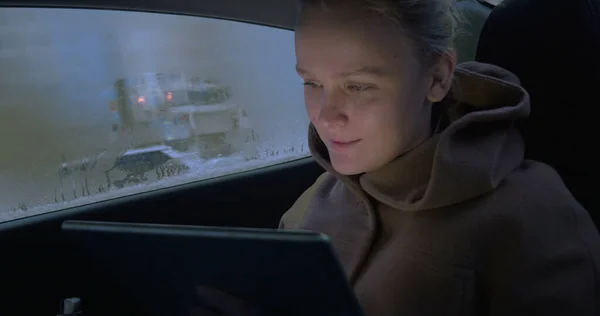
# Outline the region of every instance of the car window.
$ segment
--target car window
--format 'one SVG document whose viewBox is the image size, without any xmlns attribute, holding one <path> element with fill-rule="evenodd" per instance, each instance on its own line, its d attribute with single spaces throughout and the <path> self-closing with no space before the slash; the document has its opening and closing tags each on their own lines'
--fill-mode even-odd
<svg viewBox="0 0 600 316">
<path fill-rule="evenodd" d="M 301 82 L 294 71 L 293 33 L 287 30 L 217 19 L 151 13 L 80 9 L 0 8 L 0 145 L 0 221 L 4 221 L 96 202 L 137 193 L 249 170 L 307 157 L 306 134 L 308 119 L 304 109 Z"/>
</svg>

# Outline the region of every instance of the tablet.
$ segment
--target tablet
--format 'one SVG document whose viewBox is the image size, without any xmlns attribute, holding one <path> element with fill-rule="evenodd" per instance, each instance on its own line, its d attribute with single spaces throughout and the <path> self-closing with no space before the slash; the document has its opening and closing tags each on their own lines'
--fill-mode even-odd
<svg viewBox="0 0 600 316">
<path fill-rule="evenodd" d="M 214 287 L 289 315 L 363 316 L 357 300 L 327 236 L 322 234 L 300 231 L 283 231 L 271 229 L 249 229 L 130 223 L 79 221 L 67 221 L 62 224 L 63 231 L 69 235 L 78 248 L 105 268 L 138 303 L 146 308 L 150 315 L 184 315 L 196 301 L 196 286 Z"/>
</svg>

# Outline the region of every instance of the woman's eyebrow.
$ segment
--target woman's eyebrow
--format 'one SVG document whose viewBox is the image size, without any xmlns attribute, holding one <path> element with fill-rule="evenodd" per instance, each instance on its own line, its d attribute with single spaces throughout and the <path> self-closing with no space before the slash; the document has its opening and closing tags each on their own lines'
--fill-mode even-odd
<svg viewBox="0 0 600 316">
<path fill-rule="evenodd" d="M 295 70 L 296 68 L 296 72 L 300 75 L 308 74 L 307 73 L 307 71 L 301 68 L 297 65 L 296 64 Z"/>
<path fill-rule="evenodd" d="M 339 76 L 344 77 L 359 75 L 372 75 L 382 77 L 389 76 L 389 71 L 386 70 L 382 68 L 374 66 L 363 66 L 348 72 L 343 72 L 338 74 Z"/>
<path fill-rule="evenodd" d="M 341 77 L 345 77 L 359 75 L 372 75 L 382 77 L 388 76 L 390 75 L 389 71 L 379 67 L 373 66 L 363 66 L 354 70 L 345 72 L 338 73 L 337 76 Z M 303 69 L 296 64 L 296 72 L 300 75 L 305 75 L 310 73 L 307 70 Z"/>
</svg>

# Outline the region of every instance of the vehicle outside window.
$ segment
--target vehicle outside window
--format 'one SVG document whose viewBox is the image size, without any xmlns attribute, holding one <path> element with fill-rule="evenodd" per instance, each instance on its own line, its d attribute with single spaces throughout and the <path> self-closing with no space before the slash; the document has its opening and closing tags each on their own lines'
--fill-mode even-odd
<svg viewBox="0 0 600 316">
<path fill-rule="evenodd" d="M 135 141 L 143 146 L 164 143 L 182 151 L 195 150 L 201 157 L 211 158 L 243 151 L 246 159 L 256 159 L 256 135 L 243 108 L 230 102 L 228 89 L 207 81 L 201 81 L 197 76 L 189 77 L 181 73 L 175 74 L 146 73 L 132 78 L 118 80 L 115 84 L 116 98 L 111 104 L 111 110 L 115 112 L 115 121 L 113 130 L 115 138 L 131 136 Z"/>
<path fill-rule="evenodd" d="M 309 156 L 305 141 L 308 119 L 304 110 L 301 82 L 294 71 L 293 33 L 288 30 L 218 19 L 125 11 L 70 9 L 0 8 L 0 113 L 0 137 L 3 145 L 0 166 L 0 222 L 107 200 L 282 163 Z"/>
</svg>

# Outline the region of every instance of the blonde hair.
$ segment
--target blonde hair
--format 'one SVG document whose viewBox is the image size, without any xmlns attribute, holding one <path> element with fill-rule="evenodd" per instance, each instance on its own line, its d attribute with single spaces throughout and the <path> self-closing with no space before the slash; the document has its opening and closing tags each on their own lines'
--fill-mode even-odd
<svg viewBox="0 0 600 316">
<path fill-rule="evenodd" d="M 307 5 L 321 4 L 325 9 L 337 6 L 352 6 L 391 20 L 400 27 L 401 31 L 407 34 L 408 38 L 413 41 L 424 58 L 429 59 L 446 54 L 453 48 L 453 42 L 459 31 L 459 27 L 462 16 L 455 4 L 456 0 L 301 0 L 301 8 Z"/>
</svg>

